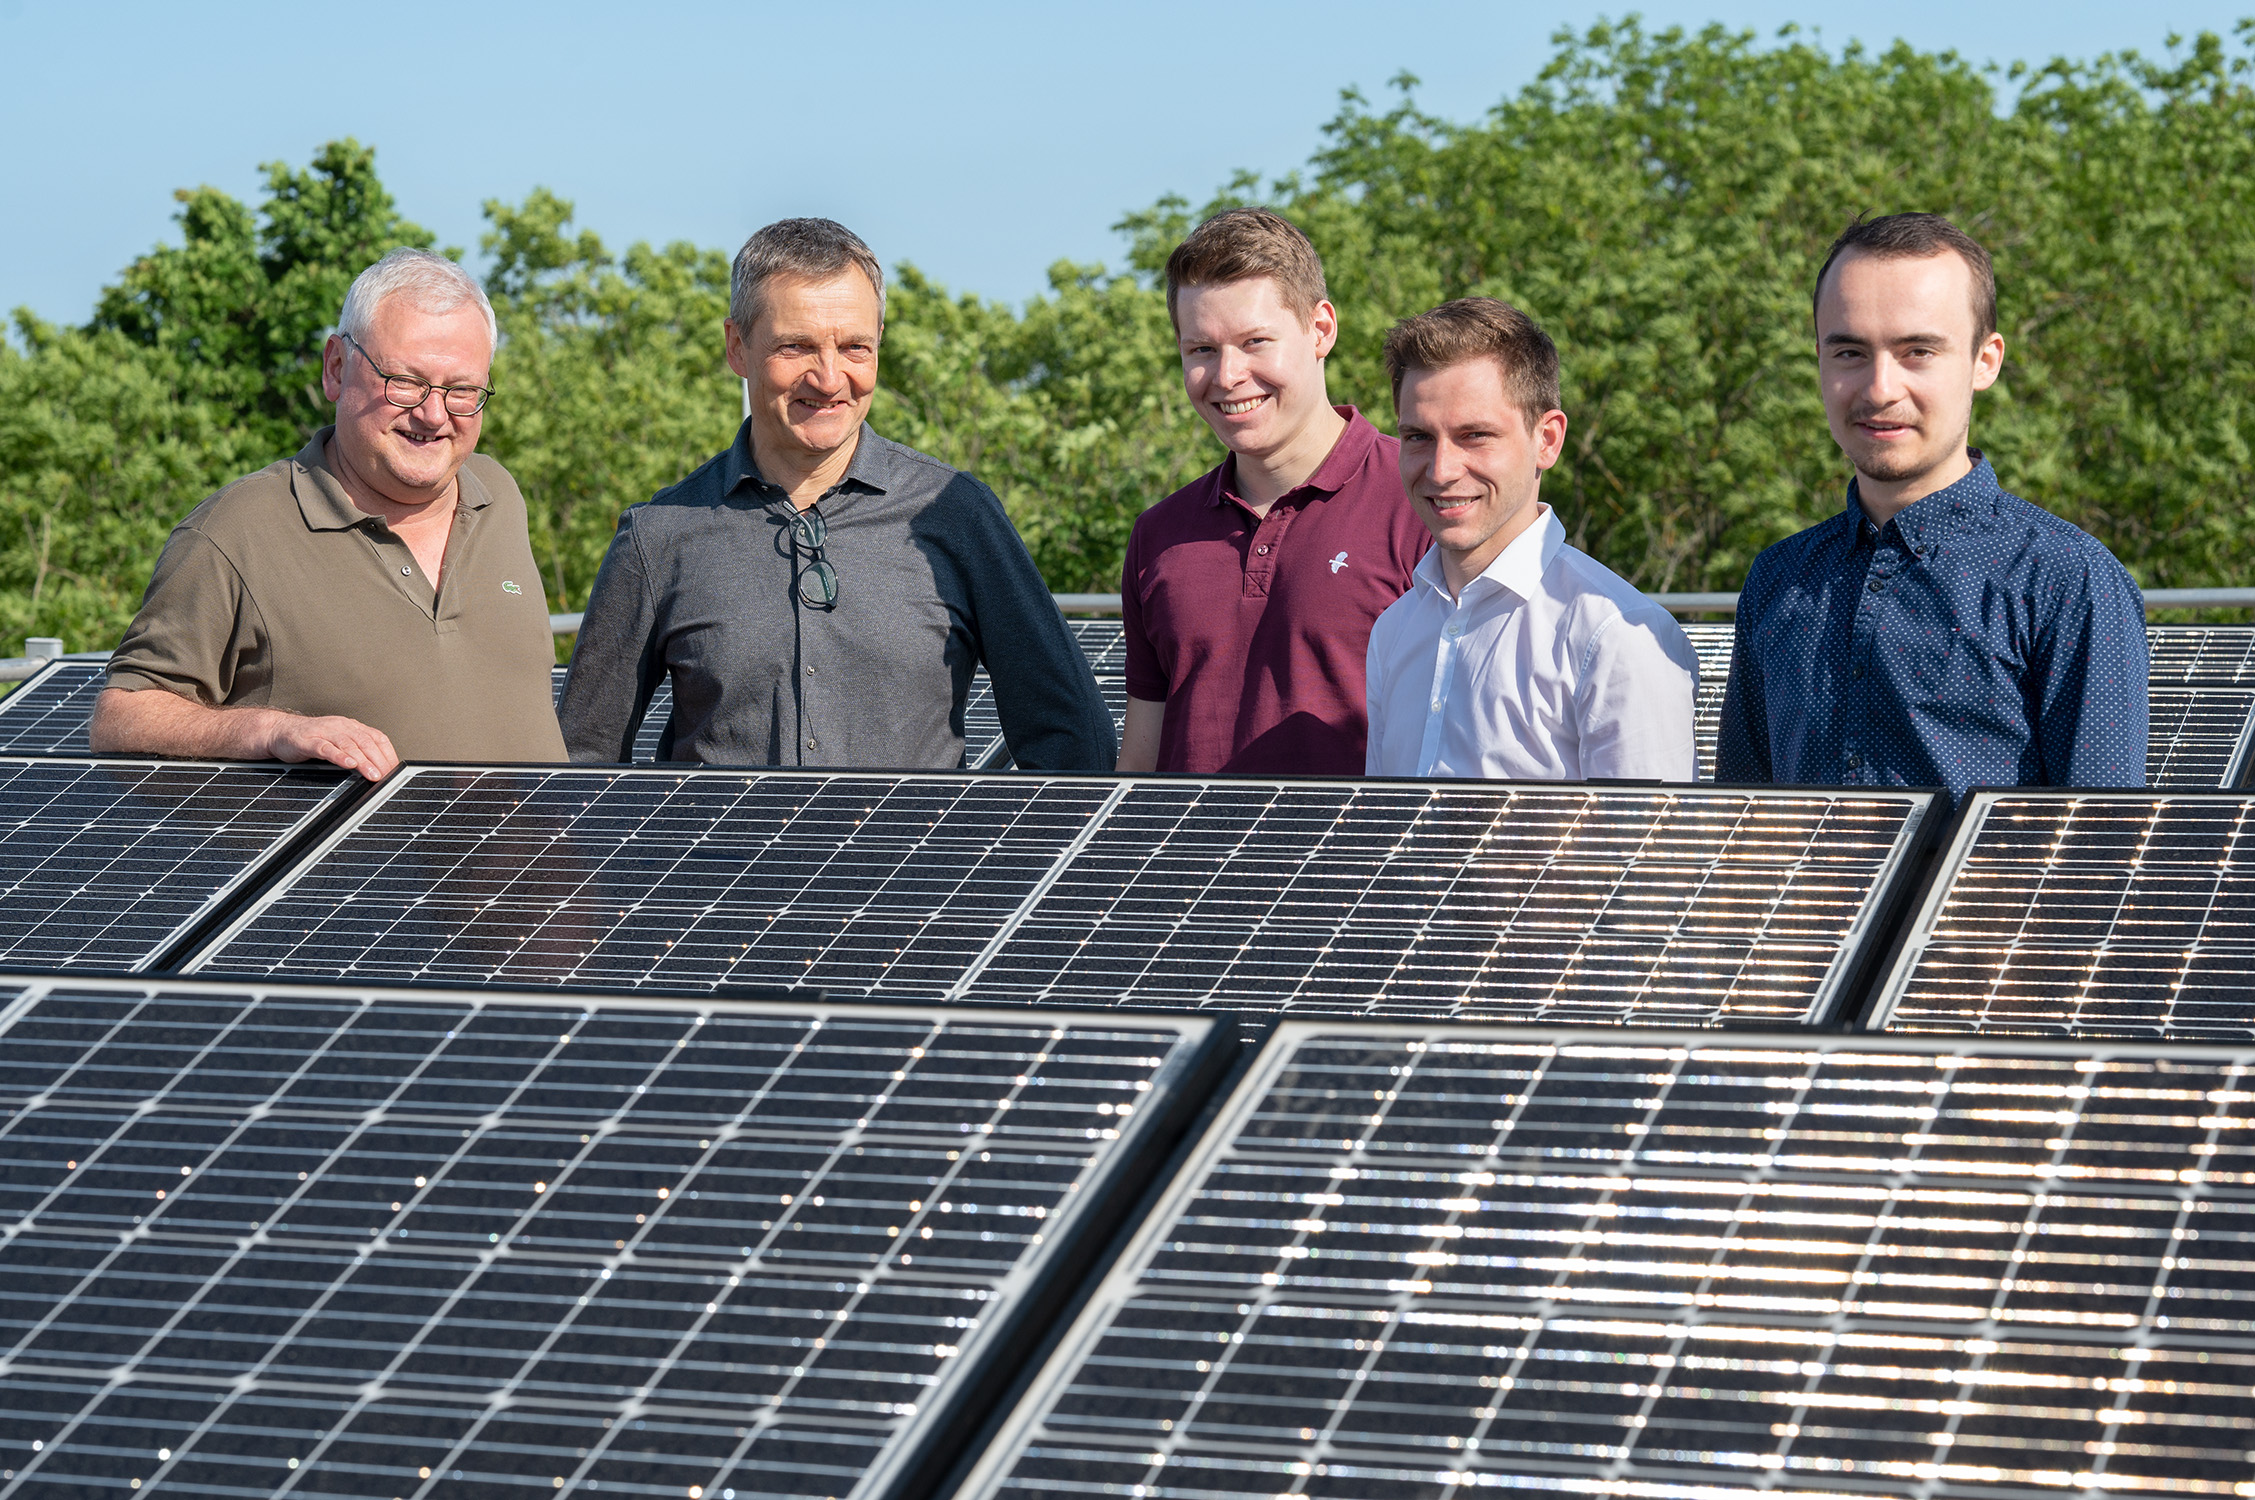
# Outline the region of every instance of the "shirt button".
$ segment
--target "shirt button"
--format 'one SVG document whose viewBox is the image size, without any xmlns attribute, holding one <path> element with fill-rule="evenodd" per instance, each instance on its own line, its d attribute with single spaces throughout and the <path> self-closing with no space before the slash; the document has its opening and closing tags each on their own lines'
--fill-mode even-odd
<svg viewBox="0 0 2255 1500">
<path fill-rule="evenodd" d="M 412 576 L 412 568 L 404 566 L 401 569 L 402 576 Z"/>
<path fill-rule="evenodd" d="M 1883 587 L 1883 581 L 1879 579 L 1872 579 L 1868 585 L 1869 590 L 1874 593 L 1882 592 Z"/>
<path fill-rule="evenodd" d="M 1271 551 L 1270 546 L 1266 544 L 1262 544 L 1256 548 L 1256 554 L 1265 556 Z"/>
<path fill-rule="evenodd" d="M 1853 770 L 1859 767 L 1861 763 L 1860 755 L 1852 750 L 1848 750 L 1845 755 L 1845 762 L 1849 769 Z"/>
<path fill-rule="evenodd" d="M 1863 674 L 1863 668 L 1860 665 L 1851 667 L 1849 675 L 1852 679 L 1860 679 Z"/>
<path fill-rule="evenodd" d="M 1444 635 L 1452 639 L 1461 636 L 1464 628 L 1463 623 L 1459 620 L 1452 620 L 1444 628 Z"/>
<path fill-rule="evenodd" d="M 806 742 L 806 748 L 810 750 L 816 749 L 818 743 L 815 738 L 810 737 Z"/>
<path fill-rule="evenodd" d="M 814 665 L 810 664 L 805 666 L 805 675 L 811 676 L 815 675 L 816 669 Z"/>
</svg>

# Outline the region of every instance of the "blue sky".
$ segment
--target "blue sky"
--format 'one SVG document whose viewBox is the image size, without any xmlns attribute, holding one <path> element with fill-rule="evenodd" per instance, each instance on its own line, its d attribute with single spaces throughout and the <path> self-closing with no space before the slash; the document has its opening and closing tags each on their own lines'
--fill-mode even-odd
<svg viewBox="0 0 2255 1500">
<path fill-rule="evenodd" d="M 1383 100 L 1386 80 L 1404 68 L 1420 76 L 1427 109 L 1471 118 L 1534 76 L 1558 27 L 1626 13 L 1627 5 L 1212 3 L 1065 6 L 1003 3 L 599 6 L 559 0 L 539 6 L 69 5 L 0 0 L 0 205 L 0 309 L 25 304 L 47 319 L 83 321 L 101 284 L 172 229 L 172 189 L 206 182 L 254 198 L 262 161 L 303 162 L 322 141 L 349 134 L 377 147 L 379 170 L 407 214 L 451 244 L 476 247 L 482 200 L 553 188 L 615 249 L 640 238 L 732 248 L 754 227 L 787 214 L 825 214 L 855 227 L 890 265 L 911 260 L 949 285 L 1015 301 L 1042 290 L 1052 260 L 1119 260 L 1118 217 L 1172 189 L 1198 202 L 1240 166 L 1273 175 L 1304 163 L 1348 84 Z M 2134 48 L 2159 56 L 2169 32 L 2229 31 L 2255 2 L 1976 4 L 1902 0 L 1885 7 L 1745 0 L 1638 6 L 1649 25 L 1722 23 L 1770 34 L 1790 20 L 1836 44 L 1894 39 L 1996 62 Z"/>
</svg>

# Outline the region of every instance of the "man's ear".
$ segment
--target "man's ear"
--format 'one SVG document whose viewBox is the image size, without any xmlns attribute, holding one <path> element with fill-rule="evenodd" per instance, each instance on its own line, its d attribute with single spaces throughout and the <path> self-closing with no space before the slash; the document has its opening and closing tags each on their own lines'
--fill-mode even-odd
<svg viewBox="0 0 2255 1500">
<path fill-rule="evenodd" d="M 1975 391 L 1987 390 L 1999 377 L 2004 353 L 2004 341 L 2000 332 L 1991 332 L 1975 351 L 1975 366 L 1972 387 Z"/>
<path fill-rule="evenodd" d="M 322 357 L 321 380 L 324 397 L 333 404 L 341 398 L 343 384 L 345 345 L 340 335 L 331 334 L 326 341 Z"/>
<path fill-rule="evenodd" d="M 1310 314 L 1307 324 L 1316 335 L 1316 354 L 1318 359 L 1326 358 L 1335 347 L 1339 336 L 1339 319 L 1334 305 L 1327 300 L 1318 302 Z"/>
<path fill-rule="evenodd" d="M 1547 470 L 1555 465 L 1562 455 L 1564 442 L 1569 423 L 1568 416 L 1561 410 L 1553 409 L 1544 413 L 1535 426 L 1536 460 L 1539 469 Z"/>
</svg>

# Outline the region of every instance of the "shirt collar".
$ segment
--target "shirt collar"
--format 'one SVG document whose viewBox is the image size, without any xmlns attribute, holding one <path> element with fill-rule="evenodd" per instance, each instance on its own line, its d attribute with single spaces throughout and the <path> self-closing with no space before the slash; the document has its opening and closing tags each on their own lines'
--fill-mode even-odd
<svg viewBox="0 0 2255 1500">
<path fill-rule="evenodd" d="M 1332 410 L 1346 420 L 1347 425 L 1315 472 L 1303 483 L 1287 493 L 1287 497 L 1305 491 L 1336 494 L 1359 470 L 1375 448 L 1381 434 L 1353 405 L 1335 405 Z M 1236 456 L 1233 452 L 1223 466 L 1217 483 L 1207 501 L 1209 508 L 1217 507 L 1236 492 Z"/>
<path fill-rule="evenodd" d="M 1565 543 L 1563 527 L 1550 507 L 1538 501 L 1539 517 L 1465 587 L 1467 600 L 1484 583 L 1509 592 L 1522 601 L 1532 600 L 1540 590 L 1541 580 Z M 1430 548 L 1414 570 L 1414 578 L 1436 590 L 1444 601 L 1450 600 L 1441 562 L 1441 548 Z"/>
<path fill-rule="evenodd" d="M 1974 467 L 1961 479 L 1908 505 L 1887 522 L 1906 544 L 1917 550 L 1937 540 L 1970 515 L 1992 512 L 2002 492 L 1997 476 L 1980 449 L 1968 449 Z M 1859 481 L 1852 478 L 1848 484 L 1844 514 L 1852 535 L 1861 539 L 1870 520 L 1861 507 Z"/>
<path fill-rule="evenodd" d="M 378 519 L 356 506 L 327 462 L 326 449 L 336 430 L 332 424 L 317 430 L 292 460 L 292 488 L 307 527 L 312 530 L 345 530 Z M 457 511 L 480 511 L 491 503 L 492 495 L 472 473 L 466 463 L 457 473 Z"/>
<path fill-rule="evenodd" d="M 850 485 L 872 493 L 886 493 L 893 483 L 893 445 L 876 434 L 866 421 L 860 427 L 853 458 L 835 489 L 843 489 Z M 765 499 L 783 494 L 781 488 L 765 478 L 758 467 L 751 445 L 751 420 L 748 416 L 741 424 L 736 437 L 722 459 L 722 495 L 733 495 L 740 486 L 750 485 Z"/>
</svg>

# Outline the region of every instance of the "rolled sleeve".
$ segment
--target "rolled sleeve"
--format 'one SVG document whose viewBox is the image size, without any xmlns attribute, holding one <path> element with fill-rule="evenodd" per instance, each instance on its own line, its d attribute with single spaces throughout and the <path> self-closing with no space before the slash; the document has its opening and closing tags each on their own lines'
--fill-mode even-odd
<svg viewBox="0 0 2255 1500">
<path fill-rule="evenodd" d="M 657 621 L 630 509 L 622 518 L 596 579 L 575 642 L 565 692 L 558 714 L 567 750 L 574 762 L 626 762 L 632 759 L 636 733 L 656 688 L 661 664 L 653 647 Z"/>
<path fill-rule="evenodd" d="M 240 703 L 264 703 L 269 685 L 267 671 L 255 665 L 265 659 L 258 611 L 236 568 L 218 545 L 200 531 L 183 525 L 168 538 L 138 612 L 110 663 L 108 686 L 130 691 L 161 689 L 211 707 Z"/>
</svg>

